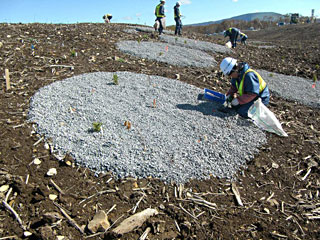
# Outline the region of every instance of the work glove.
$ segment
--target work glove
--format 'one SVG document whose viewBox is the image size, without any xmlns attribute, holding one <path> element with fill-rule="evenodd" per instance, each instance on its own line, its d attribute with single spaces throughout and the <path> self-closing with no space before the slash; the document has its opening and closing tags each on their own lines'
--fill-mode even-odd
<svg viewBox="0 0 320 240">
<path fill-rule="evenodd" d="M 226 95 L 226 101 L 227 103 L 231 103 L 233 99 L 233 96 L 231 95 Z"/>
<path fill-rule="evenodd" d="M 237 98 L 235 98 L 231 101 L 231 105 L 234 106 L 238 106 L 239 104 L 239 102 Z"/>
</svg>

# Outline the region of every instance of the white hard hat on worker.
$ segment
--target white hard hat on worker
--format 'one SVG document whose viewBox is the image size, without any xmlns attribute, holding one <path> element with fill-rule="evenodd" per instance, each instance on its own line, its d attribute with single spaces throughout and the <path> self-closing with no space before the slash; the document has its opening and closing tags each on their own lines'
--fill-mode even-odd
<svg viewBox="0 0 320 240">
<path fill-rule="evenodd" d="M 229 76 L 232 72 L 232 71 L 236 65 L 237 64 L 237 60 L 233 58 L 229 57 L 227 57 L 223 59 L 220 65 L 220 68 L 224 75 L 225 75 Z"/>
</svg>

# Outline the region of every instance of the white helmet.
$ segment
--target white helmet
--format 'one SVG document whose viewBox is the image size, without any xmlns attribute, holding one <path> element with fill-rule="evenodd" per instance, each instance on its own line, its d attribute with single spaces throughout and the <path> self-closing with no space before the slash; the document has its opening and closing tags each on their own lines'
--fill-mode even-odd
<svg viewBox="0 0 320 240">
<path fill-rule="evenodd" d="M 181 6 L 181 4 L 179 0 L 178 2 L 176 2 L 177 7 L 178 6 Z"/>
<path fill-rule="evenodd" d="M 236 65 L 237 61 L 236 59 L 229 57 L 227 57 L 223 59 L 220 65 L 220 68 L 224 75 L 229 75 L 231 71 L 234 67 Z"/>
</svg>

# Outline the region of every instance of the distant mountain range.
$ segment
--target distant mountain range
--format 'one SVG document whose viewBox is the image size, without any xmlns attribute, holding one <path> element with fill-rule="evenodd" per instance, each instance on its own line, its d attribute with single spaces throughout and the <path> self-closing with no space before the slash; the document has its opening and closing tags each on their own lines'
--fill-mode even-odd
<svg viewBox="0 0 320 240">
<path fill-rule="evenodd" d="M 216 21 L 205 22 L 201 23 L 187 25 L 190 26 L 204 26 L 212 24 L 218 24 L 226 20 L 235 20 L 252 21 L 256 19 L 268 21 L 278 21 L 281 17 L 282 19 L 283 15 L 277 13 L 271 12 L 261 12 L 257 13 L 253 13 L 245 14 L 237 16 L 230 18 L 220 20 Z"/>
</svg>

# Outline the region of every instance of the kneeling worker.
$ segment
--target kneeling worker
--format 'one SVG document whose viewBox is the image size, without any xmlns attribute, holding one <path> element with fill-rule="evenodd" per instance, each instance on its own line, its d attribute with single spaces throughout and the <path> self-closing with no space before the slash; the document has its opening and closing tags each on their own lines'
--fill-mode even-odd
<svg viewBox="0 0 320 240">
<path fill-rule="evenodd" d="M 110 22 L 112 18 L 112 14 L 107 14 L 103 16 L 103 18 L 105 22 L 106 23 L 110 23 Z"/>
<path fill-rule="evenodd" d="M 239 115 L 245 118 L 248 118 L 248 110 L 258 98 L 261 98 L 263 104 L 268 105 L 269 103 L 270 95 L 268 87 L 266 83 L 262 78 L 256 71 L 252 70 L 248 64 L 244 62 L 238 64 L 236 59 L 230 57 L 226 57 L 220 64 L 220 68 L 224 75 L 231 77 L 231 86 L 229 90 L 226 95 L 227 102 L 231 102 L 232 107 L 237 111 Z"/>
<path fill-rule="evenodd" d="M 247 36 L 247 35 L 241 32 L 240 33 L 240 42 L 245 45 L 246 45 L 246 41 L 248 37 Z"/>
</svg>

